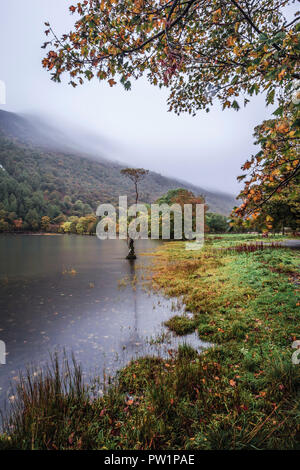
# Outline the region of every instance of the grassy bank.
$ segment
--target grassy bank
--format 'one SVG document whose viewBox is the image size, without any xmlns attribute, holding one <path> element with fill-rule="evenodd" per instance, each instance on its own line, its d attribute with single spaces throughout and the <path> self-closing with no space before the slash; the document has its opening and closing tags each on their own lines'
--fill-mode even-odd
<svg viewBox="0 0 300 470">
<path fill-rule="evenodd" d="M 13 413 L 7 426 L 7 432 L 0 440 L 0 448 L 48 449 L 300 449 L 300 366 L 292 363 L 292 342 L 300 338 L 299 277 L 299 252 L 281 248 L 256 249 L 253 237 L 229 235 L 220 237 L 209 237 L 204 250 L 198 252 L 186 251 L 182 242 L 165 243 L 156 254 L 154 262 L 153 288 L 164 291 L 166 295 L 180 298 L 192 315 L 176 315 L 168 321 L 167 326 L 181 336 L 196 330 L 202 340 L 213 343 L 214 347 L 201 354 L 184 344 L 177 352 L 171 351 L 168 360 L 148 357 L 133 362 L 119 373 L 114 384 L 107 390 L 102 398 L 92 399 L 80 381 L 80 370 L 59 370 L 58 363 L 42 377 L 24 380 L 21 384 Z M 241 246 L 250 242 L 254 251 L 250 252 Z M 67 377 L 67 383 L 60 378 Z"/>
</svg>

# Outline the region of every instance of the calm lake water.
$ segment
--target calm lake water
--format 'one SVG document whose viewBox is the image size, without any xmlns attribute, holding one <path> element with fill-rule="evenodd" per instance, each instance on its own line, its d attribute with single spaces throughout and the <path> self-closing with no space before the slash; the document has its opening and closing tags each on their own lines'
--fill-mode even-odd
<svg viewBox="0 0 300 470">
<path fill-rule="evenodd" d="M 95 237 L 59 236 L 0 235 L 0 339 L 6 343 L 6 365 L 0 365 L 0 405 L 13 393 L 9 383 L 17 384 L 18 372 L 31 365 L 42 367 L 49 359 L 49 353 L 67 351 L 73 351 L 86 376 L 91 377 L 96 374 L 101 377 L 104 369 L 110 375 L 134 357 L 146 354 L 164 354 L 167 349 L 177 346 L 180 340 L 170 333 L 163 344 L 154 344 L 149 340 L 166 331 L 162 323 L 175 313 L 173 308 L 181 310 L 173 301 L 150 292 L 142 278 L 149 275 L 150 256 L 142 256 L 141 253 L 153 252 L 159 242 L 151 241 L 141 241 L 136 244 L 138 260 L 132 263 L 125 259 L 128 250 L 125 242 L 116 240 L 100 241 Z M 199 349 L 206 346 L 193 334 L 183 339 Z M 135 287 L 135 275 L 141 279 Z"/>
</svg>

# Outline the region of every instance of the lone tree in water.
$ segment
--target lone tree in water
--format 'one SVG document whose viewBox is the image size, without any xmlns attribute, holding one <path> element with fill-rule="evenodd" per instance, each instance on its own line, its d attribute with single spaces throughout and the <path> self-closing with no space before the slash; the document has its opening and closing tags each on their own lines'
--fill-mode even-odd
<svg viewBox="0 0 300 470">
<path fill-rule="evenodd" d="M 138 184 L 148 175 L 149 171 L 142 168 L 134 169 L 136 168 L 128 168 L 121 170 L 121 174 L 127 177 L 134 183 L 135 191 L 135 202 L 137 205 L 138 201 L 139 195 L 139 191 Z M 136 259 L 136 257 L 134 247 L 134 240 L 130 238 L 128 241 L 129 251 L 128 256 L 127 254 L 127 259 Z"/>
<path fill-rule="evenodd" d="M 136 168 L 128 168 L 121 170 L 121 174 L 127 177 L 134 183 L 136 196 L 135 202 L 138 203 L 139 194 L 138 189 L 138 184 L 148 175 L 149 171 L 142 168 L 134 169 Z"/>
</svg>

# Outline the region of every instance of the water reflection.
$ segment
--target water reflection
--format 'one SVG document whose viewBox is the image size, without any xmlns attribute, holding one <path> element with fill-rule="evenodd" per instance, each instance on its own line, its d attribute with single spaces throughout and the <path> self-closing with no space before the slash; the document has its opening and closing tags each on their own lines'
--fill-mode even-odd
<svg viewBox="0 0 300 470">
<path fill-rule="evenodd" d="M 137 261 L 126 261 L 127 245 L 121 241 L 100 241 L 95 237 L 65 236 L 3 236 L 0 239 L 0 339 L 6 342 L 7 354 L 7 365 L 0 365 L 0 400 L 10 394 L 9 381 L 17 381 L 18 372 L 31 362 L 42 367 L 48 360 L 50 352 L 66 350 L 67 352 L 74 351 L 76 358 L 81 362 L 85 375 L 101 374 L 104 368 L 111 374 L 134 357 L 145 354 L 165 354 L 166 349 L 176 346 L 180 340 L 172 336 L 162 344 L 150 344 L 149 339 L 164 332 L 162 323 L 172 315 L 172 301 L 151 293 L 140 283 L 136 283 L 136 277 L 141 275 L 143 268 L 137 269 L 141 264 L 146 267 L 149 263 L 150 257 L 139 256 Z M 136 246 L 138 254 L 144 252 L 153 250 L 158 242 L 152 241 L 140 241 Z M 190 335 L 188 341 L 200 348 L 206 346 L 194 335 Z M 127 285 L 120 288 L 117 283 L 125 277 Z"/>
</svg>

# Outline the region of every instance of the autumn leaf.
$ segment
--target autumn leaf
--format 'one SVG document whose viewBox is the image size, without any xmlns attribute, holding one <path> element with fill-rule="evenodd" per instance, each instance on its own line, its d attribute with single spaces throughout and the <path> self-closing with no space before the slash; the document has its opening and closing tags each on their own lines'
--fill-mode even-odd
<svg viewBox="0 0 300 470">
<path fill-rule="evenodd" d="M 231 36 L 227 39 L 227 44 L 229 47 L 234 45 L 236 41 L 236 38 L 235 38 Z"/>
</svg>

